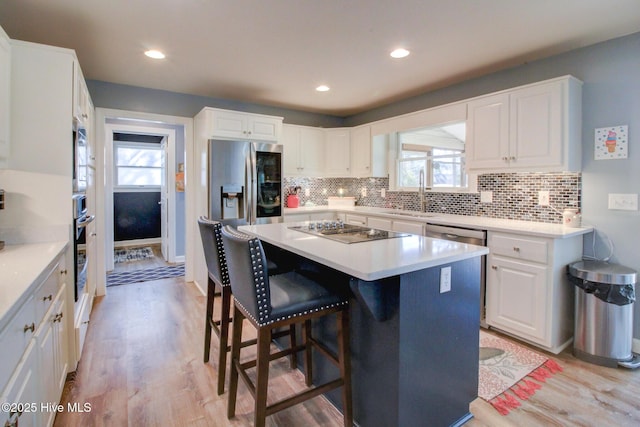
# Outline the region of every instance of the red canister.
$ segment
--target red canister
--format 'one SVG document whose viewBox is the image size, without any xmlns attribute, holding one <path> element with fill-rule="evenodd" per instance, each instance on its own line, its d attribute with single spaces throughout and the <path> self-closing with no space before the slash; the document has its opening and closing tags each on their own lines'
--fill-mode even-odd
<svg viewBox="0 0 640 427">
<path fill-rule="evenodd" d="M 295 208 L 299 207 L 299 199 L 298 195 L 294 194 L 290 194 L 287 198 L 287 207 L 290 208 Z"/>
</svg>

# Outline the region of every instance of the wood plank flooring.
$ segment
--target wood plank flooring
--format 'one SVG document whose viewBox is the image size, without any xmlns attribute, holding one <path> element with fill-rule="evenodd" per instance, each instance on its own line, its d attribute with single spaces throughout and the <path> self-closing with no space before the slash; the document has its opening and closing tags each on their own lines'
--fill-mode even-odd
<svg viewBox="0 0 640 427">
<path fill-rule="evenodd" d="M 92 404 L 90 413 L 59 413 L 54 425 L 59 427 L 114 426 L 244 426 L 252 425 L 253 401 L 244 385 L 240 384 L 236 419 L 226 420 L 227 395 L 218 396 L 215 390 L 217 370 L 213 359 L 205 365 L 202 360 L 205 298 L 192 283 L 185 283 L 182 277 L 109 288 L 108 296 L 96 299 L 82 359 L 74 379 L 66 384 L 62 403 L 66 408 L 67 402 Z M 554 358 L 564 367 L 564 371 L 553 376 L 536 394 L 507 416 L 501 416 L 487 403 L 479 399 L 471 405 L 475 417 L 465 425 L 470 427 L 539 426 L 640 426 L 640 371 L 605 368 L 579 361 L 566 351 Z M 342 415 L 323 398 L 317 398 L 267 418 L 267 426 L 342 426 Z M 288 369 L 288 361 L 284 359 L 272 364 L 270 399 L 277 400 L 304 386 L 302 374 Z M 212 355 L 217 351 L 217 338 L 212 338 Z M 244 357 L 252 357 L 253 348 L 243 350 Z"/>
</svg>

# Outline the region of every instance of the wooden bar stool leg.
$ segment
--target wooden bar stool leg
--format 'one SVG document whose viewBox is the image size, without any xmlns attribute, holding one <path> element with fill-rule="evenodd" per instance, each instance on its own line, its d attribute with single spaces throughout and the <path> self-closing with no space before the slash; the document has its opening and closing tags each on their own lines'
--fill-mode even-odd
<svg viewBox="0 0 640 427">
<path fill-rule="evenodd" d="M 215 285 L 209 277 L 208 282 L 207 292 L 206 313 L 205 335 L 204 352 L 204 363 L 208 363 L 210 356 L 211 337 L 212 331 L 212 323 L 214 300 L 215 289 Z"/>
<path fill-rule="evenodd" d="M 227 415 L 229 419 L 235 416 L 236 400 L 237 396 L 238 374 L 238 369 L 236 365 L 240 363 L 239 360 L 242 341 L 242 328 L 244 317 L 238 309 L 234 307 L 233 320 L 233 330 L 231 352 L 231 365 L 229 379 L 229 385 L 228 408 Z"/>
<path fill-rule="evenodd" d="M 296 339 L 296 335 L 295 324 L 291 324 L 289 328 L 290 347 L 295 348 L 297 344 Z M 292 369 L 296 369 L 297 367 L 297 352 L 293 352 L 291 355 L 290 360 L 290 368 Z"/>
<path fill-rule="evenodd" d="M 306 386 L 309 387 L 312 385 L 313 372 L 312 359 L 312 343 L 311 345 L 312 335 L 311 320 L 307 320 L 304 322 L 303 333 L 304 357 L 305 381 Z"/>
<path fill-rule="evenodd" d="M 344 427 L 352 427 L 353 423 L 352 398 L 351 377 L 350 348 L 349 315 L 348 308 L 337 313 L 338 329 L 338 347 L 340 373 L 344 382 L 342 396 L 343 411 Z"/>
<path fill-rule="evenodd" d="M 226 370 L 227 351 L 228 345 L 229 326 L 230 322 L 229 318 L 230 314 L 231 298 L 231 288 L 223 285 L 221 293 L 221 318 L 220 329 L 219 346 L 218 369 L 218 380 L 217 389 L 218 395 L 224 394 L 224 389 Z"/>
<path fill-rule="evenodd" d="M 267 393 L 268 389 L 269 367 L 271 337 L 272 338 L 271 330 L 268 326 L 258 329 L 257 346 L 257 355 L 255 395 L 255 400 L 254 427 L 264 427 L 266 419 Z"/>
</svg>

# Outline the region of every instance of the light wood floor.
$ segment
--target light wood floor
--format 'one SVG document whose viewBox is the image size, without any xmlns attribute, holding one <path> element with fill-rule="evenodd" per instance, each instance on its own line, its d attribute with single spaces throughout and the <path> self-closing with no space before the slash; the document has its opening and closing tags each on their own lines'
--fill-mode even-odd
<svg viewBox="0 0 640 427">
<path fill-rule="evenodd" d="M 227 395 L 218 396 L 215 391 L 217 368 L 212 359 L 207 365 L 202 362 L 205 299 L 192 283 L 184 283 L 183 277 L 110 288 L 108 297 L 98 298 L 94 307 L 83 355 L 74 380 L 67 383 L 62 402 L 91 403 L 91 413 L 59 413 L 54 425 L 60 427 L 95 426 L 246 426 L 252 423 L 253 401 L 244 385 L 240 383 L 236 418 L 229 421 L 226 417 Z M 555 358 L 565 370 L 553 376 L 536 394 L 507 416 L 501 416 L 488 404 L 480 400 L 472 403 L 472 411 L 476 417 L 465 425 L 471 427 L 536 426 L 640 426 L 640 372 L 600 367 L 577 360 L 567 351 Z M 324 398 L 317 398 L 267 418 L 267 426 L 342 426 L 342 416 Z M 303 387 L 303 376 L 296 371 L 290 371 L 286 360 L 272 363 L 270 395 L 275 401 Z M 212 338 L 212 356 L 217 353 L 217 338 Z M 246 357 L 252 357 L 253 348 L 242 351 Z"/>
</svg>

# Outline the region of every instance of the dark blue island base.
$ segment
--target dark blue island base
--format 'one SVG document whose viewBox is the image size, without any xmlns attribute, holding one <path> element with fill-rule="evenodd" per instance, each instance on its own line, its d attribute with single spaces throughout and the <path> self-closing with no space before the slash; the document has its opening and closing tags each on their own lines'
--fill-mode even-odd
<svg viewBox="0 0 640 427">
<path fill-rule="evenodd" d="M 362 281 L 304 259 L 305 268 L 310 267 L 339 286 L 349 286 L 352 292 L 351 317 L 351 350 L 354 418 L 360 427 L 408 427 L 425 426 L 434 427 L 460 425 L 470 419 L 469 405 L 478 395 L 480 256 L 470 259 L 375 281 Z M 314 325 L 314 335 L 335 352 L 335 320 L 331 318 Z M 336 368 L 322 357 L 314 357 L 314 382 L 318 383 L 337 377 Z M 441 268 L 451 266 L 451 291 L 440 294 Z M 326 394 L 330 401 L 341 410 L 340 390 Z"/>
</svg>

